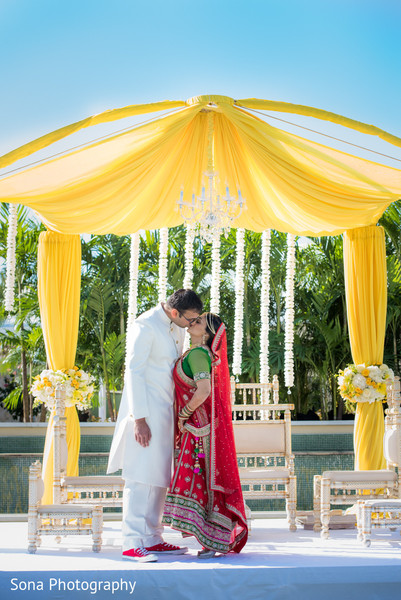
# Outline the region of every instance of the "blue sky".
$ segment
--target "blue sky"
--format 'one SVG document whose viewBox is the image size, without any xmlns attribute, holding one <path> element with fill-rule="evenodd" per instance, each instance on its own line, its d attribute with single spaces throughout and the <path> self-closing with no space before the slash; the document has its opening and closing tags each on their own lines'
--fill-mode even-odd
<svg viewBox="0 0 401 600">
<path fill-rule="evenodd" d="M 256 97 L 309 105 L 333 111 L 380 127 L 401 137 L 401 2 L 397 0 L 250 0 L 246 3 L 222 0 L 207 2 L 152 0 L 145 2 L 133 0 L 0 0 L 0 52 L 2 56 L 0 82 L 0 154 L 61 126 L 107 109 L 135 103 L 180 99 L 202 94 L 220 94 L 237 98 Z M 401 150 L 363 136 L 362 143 L 401 158 Z M 112 125 L 115 130 L 124 126 L 124 121 Z M 92 129 L 87 140 L 98 136 Z M 70 139 L 64 146 L 74 145 Z M 347 139 L 348 131 L 341 133 Z"/>
</svg>

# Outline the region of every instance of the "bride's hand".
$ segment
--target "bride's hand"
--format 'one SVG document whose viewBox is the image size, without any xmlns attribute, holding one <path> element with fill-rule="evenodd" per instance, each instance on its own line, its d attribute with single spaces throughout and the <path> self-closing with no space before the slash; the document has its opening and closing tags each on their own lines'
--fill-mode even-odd
<svg viewBox="0 0 401 600">
<path fill-rule="evenodd" d="M 182 434 L 183 433 L 185 432 L 184 427 L 186 423 L 187 419 L 186 419 L 179 417 L 178 420 L 178 428 Z"/>
</svg>

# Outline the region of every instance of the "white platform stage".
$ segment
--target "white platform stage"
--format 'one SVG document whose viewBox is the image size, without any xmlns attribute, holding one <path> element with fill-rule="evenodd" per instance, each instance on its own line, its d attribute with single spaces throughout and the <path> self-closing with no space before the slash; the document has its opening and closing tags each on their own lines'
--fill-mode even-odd
<svg viewBox="0 0 401 600">
<path fill-rule="evenodd" d="M 332 530 L 330 540 L 323 542 L 318 534 L 300 528 L 294 533 L 289 532 L 284 519 L 255 520 L 248 544 L 240 555 L 231 554 L 203 562 L 196 558 L 198 546 L 194 538 L 186 538 L 185 543 L 189 548 L 189 554 L 181 556 L 161 557 L 158 563 L 140 564 L 121 560 L 121 523 L 117 521 L 105 521 L 102 553 L 91 553 L 91 538 L 70 536 L 57 545 L 53 537 L 43 537 L 43 543 L 34 556 L 27 553 L 27 522 L 0 522 L 0 600 L 44 599 L 49 598 L 60 600 L 129 598 L 151 600 L 234 599 L 249 600 L 365 600 L 401 597 L 401 537 L 399 531 L 380 530 L 374 537 L 370 548 L 365 548 L 356 541 L 356 530 Z M 179 533 L 166 529 L 165 540 L 171 543 L 184 543 Z"/>
</svg>

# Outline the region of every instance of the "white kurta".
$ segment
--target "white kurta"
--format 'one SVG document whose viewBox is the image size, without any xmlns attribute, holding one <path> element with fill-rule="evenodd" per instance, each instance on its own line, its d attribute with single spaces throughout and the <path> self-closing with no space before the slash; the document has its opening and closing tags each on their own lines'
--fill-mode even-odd
<svg viewBox="0 0 401 600">
<path fill-rule="evenodd" d="M 124 478 L 150 485 L 164 487 L 169 487 L 172 472 L 174 437 L 174 389 L 172 373 L 175 362 L 182 352 L 185 330 L 172 323 L 160 305 L 142 314 L 134 323 L 129 333 L 127 366 L 124 389 L 111 448 L 107 472 L 110 473 L 122 468 Z M 134 419 L 145 417 L 151 431 L 150 445 L 144 449 L 134 438 Z"/>
</svg>

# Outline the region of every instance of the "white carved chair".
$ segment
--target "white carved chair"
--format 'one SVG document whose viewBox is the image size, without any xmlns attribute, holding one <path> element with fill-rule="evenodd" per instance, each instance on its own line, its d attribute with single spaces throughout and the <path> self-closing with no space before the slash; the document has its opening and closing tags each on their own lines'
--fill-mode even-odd
<svg viewBox="0 0 401 600">
<path fill-rule="evenodd" d="M 61 503 L 74 504 L 82 504 L 99 505 L 103 507 L 121 507 L 123 499 L 124 480 L 119 476 L 66 476 L 66 463 L 61 465 L 58 458 L 54 463 L 54 486 L 57 494 L 59 494 Z M 57 457 L 66 456 L 67 448 L 64 427 L 54 429 L 54 445 Z M 60 392 L 60 406 L 61 414 L 64 414 L 65 392 L 61 385 Z"/>
<path fill-rule="evenodd" d="M 371 533 L 373 528 L 387 528 L 394 529 L 401 528 L 401 487 L 399 484 L 397 498 L 370 500 L 366 500 L 362 499 L 358 501 L 357 514 L 358 539 L 368 548 L 371 544 Z M 386 429 L 384 439 L 384 454 L 387 461 L 387 466 L 391 469 L 400 468 L 401 464 L 401 412 L 399 398 L 399 391 L 400 383 L 398 379 L 390 390 L 388 401 L 389 406 L 386 416 Z"/>
<path fill-rule="evenodd" d="M 91 504 L 68 504 L 62 503 L 60 484 L 60 476 L 67 461 L 67 446 L 65 442 L 65 428 L 64 403 L 61 397 L 62 393 L 59 389 L 56 393 L 56 410 L 54 418 L 54 427 L 55 433 L 53 445 L 53 456 L 55 468 L 55 479 L 53 489 L 53 504 L 46 505 L 40 504 L 44 491 L 44 485 L 41 475 L 41 465 L 38 460 L 29 468 L 29 497 L 28 520 L 28 549 L 29 553 L 35 553 L 38 545 L 40 545 L 42 535 L 57 535 L 60 542 L 60 535 L 93 535 L 93 552 L 100 552 L 102 541 L 103 519 L 102 506 Z"/>
<path fill-rule="evenodd" d="M 291 411 L 295 407 L 290 404 L 278 404 L 278 380 L 275 375 L 272 384 L 236 384 L 234 378 L 231 378 L 233 424 L 237 456 L 240 464 L 239 471 L 245 501 L 249 499 L 285 499 L 288 523 L 291 531 L 296 531 L 296 477 L 294 473 L 294 459 L 291 448 Z M 250 508 L 246 505 L 248 519 L 251 514 Z M 271 393 L 273 402 L 269 403 Z"/>
<path fill-rule="evenodd" d="M 367 501 L 374 500 L 386 501 L 399 496 L 399 478 L 395 467 L 401 463 L 387 463 L 387 469 L 378 470 L 326 471 L 319 475 L 314 475 L 314 531 L 321 531 L 321 536 L 324 540 L 329 538 L 330 505 L 345 505 L 353 504 L 359 500 Z M 389 388 L 388 394 L 389 412 L 400 405 L 400 385 L 399 378 L 395 378 L 394 385 Z M 395 421 L 391 416 L 385 420 L 386 427 L 385 440 Z"/>
</svg>

